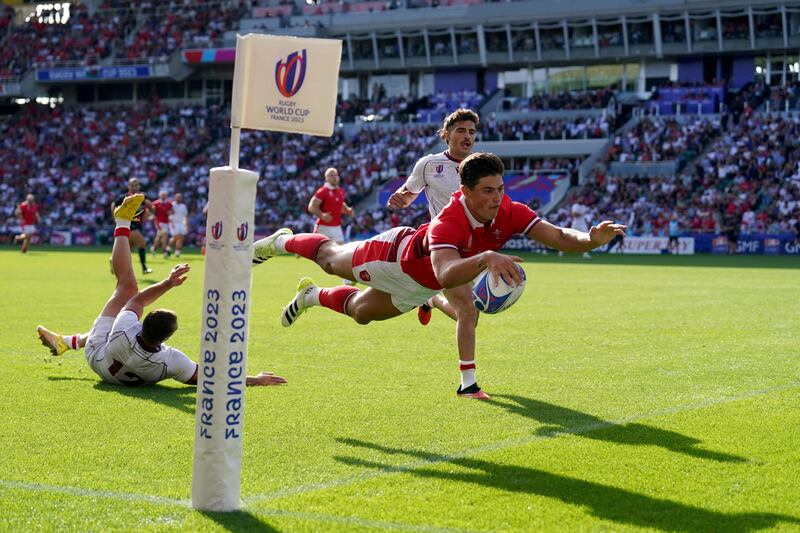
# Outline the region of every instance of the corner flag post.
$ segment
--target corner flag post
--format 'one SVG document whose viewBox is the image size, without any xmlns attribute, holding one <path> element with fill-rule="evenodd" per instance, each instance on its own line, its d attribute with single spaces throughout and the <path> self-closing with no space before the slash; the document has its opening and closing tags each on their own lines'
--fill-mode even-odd
<svg viewBox="0 0 800 533">
<path fill-rule="evenodd" d="M 340 40 L 295 38 L 251 34 L 237 39 L 233 86 L 230 157 L 229 166 L 211 169 L 210 176 L 200 353 L 198 373 L 192 491 L 193 508 L 209 511 L 233 511 L 240 508 L 240 493 L 245 379 L 247 372 L 247 344 L 249 340 L 249 311 L 251 304 L 251 269 L 257 173 L 239 168 L 240 128 L 246 128 L 330 136 L 333 132 L 341 48 Z"/>
</svg>

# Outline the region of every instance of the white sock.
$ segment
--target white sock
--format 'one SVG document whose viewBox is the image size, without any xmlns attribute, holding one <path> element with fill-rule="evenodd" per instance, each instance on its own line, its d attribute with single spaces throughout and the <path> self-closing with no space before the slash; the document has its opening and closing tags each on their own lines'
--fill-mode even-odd
<svg viewBox="0 0 800 533">
<path fill-rule="evenodd" d="M 468 361 L 460 360 L 459 362 L 461 370 L 461 389 L 462 391 L 467 388 L 476 383 L 476 371 L 474 367 L 474 360 Z M 470 366 L 470 368 L 464 369 L 464 366 Z"/>
<path fill-rule="evenodd" d="M 434 302 L 434 297 L 432 297 L 428 299 L 425 304 L 426 305 L 431 308 L 433 308 L 435 307 Z"/>
<path fill-rule="evenodd" d="M 293 235 L 280 235 L 275 239 L 274 244 L 276 250 L 281 253 L 287 253 L 285 247 L 285 242 L 287 238 Z"/>
<path fill-rule="evenodd" d="M 320 305 L 319 296 L 319 288 L 315 287 L 313 289 L 307 292 L 304 296 L 304 304 L 307 306 L 313 306 Z"/>
<path fill-rule="evenodd" d="M 121 227 L 130 228 L 131 222 L 131 220 L 119 218 L 115 218 L 115 223 L 117 228 Z"/>
<path fill-rule="evenodd" d="M 67 349 L 70 350 L 77 349 L 77 335 L 74 335 L 70 336 L 62 336 L 63 341 L 67 345 Z"/>
</svg>

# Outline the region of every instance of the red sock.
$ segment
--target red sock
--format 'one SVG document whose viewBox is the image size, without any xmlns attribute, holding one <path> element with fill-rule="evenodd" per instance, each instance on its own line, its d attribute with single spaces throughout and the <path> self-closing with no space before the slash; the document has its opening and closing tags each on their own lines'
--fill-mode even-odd
<svg viewBox="0 0 800 533">
<path fill-rule="evenodd" d="M 287 252 L 296 254 L 308 259 L 314 261 L 320 246 L 331 239 L 321 234 L 299 234 L 287 238 L 285 242 L 285 248 Z"/>
<path fill-rule="evenodd" d="M 344 285 L 329 289 L 319 289 L 319 301 L 321 305 L 342 314 L 346 314 L 345 308 L 347 301 L 359 291 L 357 288 L 350 286 Z"/>
</svg>

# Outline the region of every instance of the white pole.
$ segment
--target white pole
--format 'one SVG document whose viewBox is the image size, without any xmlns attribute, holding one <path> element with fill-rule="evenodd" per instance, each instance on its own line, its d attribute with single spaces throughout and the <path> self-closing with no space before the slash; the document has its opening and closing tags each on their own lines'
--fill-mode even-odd
<svg viewBox="0 0 800 533">
<path fill-rule="evenodd" d="M 231 127 L 231 139 L 230 146 L 229 165 L 233 170 L 237 170 L 239 167 L 240 139 L 241 130 L 237 127 Z"/>
</svg>

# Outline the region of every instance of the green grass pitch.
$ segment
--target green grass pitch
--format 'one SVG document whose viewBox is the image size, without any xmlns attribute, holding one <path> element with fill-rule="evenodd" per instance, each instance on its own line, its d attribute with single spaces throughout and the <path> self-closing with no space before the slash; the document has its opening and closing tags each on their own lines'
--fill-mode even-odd
<svg viewBox="0 0 800 533">
<path fill-rule="evenodd" d="M 195 389 L 171 381 L 146 390 L 104 386 L 85 364 L 82 352 L 51 358 L 38 343 L 34 329 L 39 322 L 63 333 L 87 331 L 112 289 L 106 250 L 68 251 L 35 247 L 27 257 L 10 248 L 0 249 L 0 363 L 0 531 L 609 531 L 649 530 L 695 532 L 800 529 L 800 258 L 730 257 L 580 257 L 526 256 L 528 287 L 518 304 L 499 316 L 482 316 L 478 330 L 478 380 L 493 402 L 456 399 L 458 375 L 453 323 L 438 313 L 427 328 L 417 324 L 415 313 L 365 327 L 321 308 L 310 310 L 293 328 L 280 328 L 279 310 L 293 295 L 297 275 L 311 275 L 323 286 L 338 283 L 308 262 L 290 257 L 275 258 L 254 270 L 248 371 L 273 370 L 290 380 L 287 386 L 247 390 L 241 513 L 196 513 L 190 505 Z M 181 327 L 170 343 L 194 357 L 198 351 L 203 260 L 198 254 L 185 256 L 194 269 L 187 284 L 168 293 L 158 304 L 177 310 Z M 150 259 L 156 274 L 139 279 L 142 285 L 165 277 L 172 262 Z"/>
</svg>

